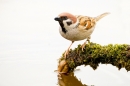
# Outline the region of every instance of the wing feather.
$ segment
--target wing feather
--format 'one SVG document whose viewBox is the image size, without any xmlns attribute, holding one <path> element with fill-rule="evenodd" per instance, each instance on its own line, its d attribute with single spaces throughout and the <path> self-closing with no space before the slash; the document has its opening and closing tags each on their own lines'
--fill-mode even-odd
<svg viewBox="0 0 130 86">
<path fill-rule="evenodd" d="M 78 28 L 84 30 L 88 30 L 95 26 L 95 24 L 96 22 L 94 18 L 86 16 L 85 16 L 80 15 L 76 16 L 79 21 L 79 25 Z"/>
</svg>

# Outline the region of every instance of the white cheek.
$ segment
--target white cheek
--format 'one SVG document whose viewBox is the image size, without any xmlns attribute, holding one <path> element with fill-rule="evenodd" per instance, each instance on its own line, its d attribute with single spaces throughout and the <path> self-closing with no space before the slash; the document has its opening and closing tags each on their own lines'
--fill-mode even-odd
<svg viewBox="0 0 130 86">
<path fill-rule="evenodd" d="M 68 22 L 69 22 L 73 21 L 70 19 L 65 20 Z"/>
<path fill-rule="evenodd" d="M 63 23 L 66 27 L 67 25 L 68 27 L 67 22 L 72 22 L 72 20 L 68 19 L 66 20 L 64 20 Z"/>
</svg>

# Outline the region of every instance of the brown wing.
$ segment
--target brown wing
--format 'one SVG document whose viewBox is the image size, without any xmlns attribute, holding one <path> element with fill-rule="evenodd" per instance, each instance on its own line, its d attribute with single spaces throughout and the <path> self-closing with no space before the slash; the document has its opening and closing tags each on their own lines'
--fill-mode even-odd
<svg viewBox="0 0 130 86">
<path fill-rule="evenodd" d="M 96 22 L 94 18 L 86 16 L 85 16 L 80 15 L 76 16 L 79 21 L 79 26 L 77 26 L 81 29 L 89 30 L 90 28 L 94 27 Z"/>
</svg>

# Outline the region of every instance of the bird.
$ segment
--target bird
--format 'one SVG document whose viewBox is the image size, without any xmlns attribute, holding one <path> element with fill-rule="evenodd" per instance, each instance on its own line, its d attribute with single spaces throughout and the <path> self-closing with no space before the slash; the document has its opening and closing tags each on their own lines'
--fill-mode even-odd
<svg viewBox="0 0 130 86">
<path fill-rule="evenodd" d="M 59 25 L 59 32 L 63 38 L 64 37 L 66 39 L 71 41 L 71 43 L 67 50 L 65 51 L 64 56 L 66 59 L 66 55 L 67 56 L 72 45 L 75 41 L 85 40 L 85 41 L 81 46 L 83 52 L 85 46 L 87 42 L 90 43 L 91 34 L 92 34 L 95 28 L 97 21 L 98 21 L 102 18 L 111 13 L 107 12 L 106 12 L 99 15 L 95 17 L 93 17 L 82 15 L 74 15 L 71 13 L 67 12 L 63 12 L 61 13 L 53 19 L 56 21 L 58 21 Z"/>
</svg>

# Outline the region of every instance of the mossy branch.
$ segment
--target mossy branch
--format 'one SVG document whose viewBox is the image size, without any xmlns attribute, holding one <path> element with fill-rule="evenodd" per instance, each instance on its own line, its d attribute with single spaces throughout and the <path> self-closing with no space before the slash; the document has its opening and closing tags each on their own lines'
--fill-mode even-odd
<svg viewBox="0 0 130 86">
<path fill-rule="evenodd" d="M 84 51 L 82 51 L 81 46 L 82 45 L 78 45 L 78 47 L 73 50 L 70 50 L 70 51 L 66 58 L 64 58 L 64 54 L 61 58 L 60 57 L 59 64 L 60 65 L 60 62 L 64 60 L 66 62 L 65 65 L 67 65 L 68 68 L 66 68 L 67 70 L 67 72 L 65 71 L 67 74 L 69 72 L 74 70 L 77 66 L 83 65 L 87 66 L 85 65 L 89 65 L 95 70 L 101 62 L 101 64 L 111 64 L 112 64 L 112 65 L 117 67 L 119 69 L 124 68 L 128 71 L 130 71 L 130 45 L 124 44 L 110 44 L 103 46 L 99 45 L 101 44 L 92 43 L 88 43 L 90 44 L 86 44 Z M 59 68 L 60 66 L 59 67 L 58 65 L 59 72 L 65 72 L 61 70 L 64 70 L 64 68 Z"/>
</svg>

